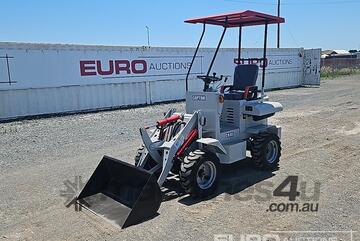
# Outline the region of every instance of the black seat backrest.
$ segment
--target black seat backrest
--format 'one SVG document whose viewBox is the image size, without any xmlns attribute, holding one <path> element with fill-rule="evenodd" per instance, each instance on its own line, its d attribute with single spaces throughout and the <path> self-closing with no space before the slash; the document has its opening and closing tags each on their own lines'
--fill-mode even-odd
<svg viewBox="0 0 360 241">
<path fill-rule="evenodd" d="M 258 75 L 259 67 L 255 64 L 250 64 L 248 65 L 238 65 L 235 67 L 233 85 L 230 90 L 244 90 L 246 86 L 255 86 Z"/>
</svg>

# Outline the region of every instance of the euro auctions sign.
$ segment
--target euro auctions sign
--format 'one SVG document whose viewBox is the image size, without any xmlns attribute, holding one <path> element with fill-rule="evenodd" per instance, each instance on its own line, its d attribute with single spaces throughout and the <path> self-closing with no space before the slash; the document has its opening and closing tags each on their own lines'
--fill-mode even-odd
<svg viewBox="0 0 360 241">
<path fill-rule="evenodd" d="M 81 59 L 78 63 L 80 76 L 82 80 L 91 81 L 98 81 L 102 83 L 121 83 L 135 81 L 146 81 L 185 79 L 187 73 L 191 64 L 192 59 L 193 49 L 182 49 L 182 51 L 159 51 L 159 48 L 155 48 L 144 52 L 127 52 L 117 55 L 113 54 L 99 58 L 100 57 Z M 197 75 L 204 74 L 202 66 L 204 62 L 204 55 L 200 54 L 195 60 L 190 74 L 191 78 Z"/>
<path fill-rule="evenodd" d="M 188 73 L 184 71 L 189 69 L 191 63 L 188 59 L 189 57 L 184 58 L 183 60 L 173 59 L 165 62 L 153 61 L 142 59 L 127 60 L 125 59 L 117 59 L 105 61 L 99 60 L 80 60 L 80 76 L 98 76 L 103 77 L 110 76 L 114 78 L 119 77 L 148 77 L 148 73 L 154 74 L 158 73 L 157 77 L 158 76 L 166 76 L 176 74 L 182 75 Z"/>
<path fill-rule="evenodd" d="M 127 74 L 143 74 L 147 72 L 147 62 L 144 60 L 135 60 L 131 61 L 127 60 L 109 60 L 108 63 L 107 69 L 105 70 L 101 60 L 81 60 L 80 63 L 80 70 L 81 76 L 103 75 L 104 76 L 116 74 L 119 75 L 121 71 Z"/>
</svg>

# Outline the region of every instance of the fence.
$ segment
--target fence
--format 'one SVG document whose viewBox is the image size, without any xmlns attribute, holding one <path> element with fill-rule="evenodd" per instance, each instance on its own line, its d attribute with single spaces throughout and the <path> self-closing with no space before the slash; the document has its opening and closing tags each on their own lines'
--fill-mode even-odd
<svg viewBox="0 0 360 241">
<path fill-rule="evenodd" d="M 325 67 L 333 69 L 340 69 L 349 68 L 351 69 L 356 68 L 360 68 L 360 59 L 354 58 L 324 58 L 326 59 L 321 59 L 321 67 Z"/>
</svg>

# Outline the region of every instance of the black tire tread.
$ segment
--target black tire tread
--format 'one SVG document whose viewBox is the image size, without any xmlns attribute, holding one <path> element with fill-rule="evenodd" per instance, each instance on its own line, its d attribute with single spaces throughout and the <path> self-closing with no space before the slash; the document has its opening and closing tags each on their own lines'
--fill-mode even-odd
<svg viewBox="0 0 360 241">
<path fill-rule="evenodd" d="M 253 162 L 257 168 L 260 168 L 266 170 L 273 170 L 277 169 L 281 154 L 281 143 L 279 138 L 277 135 L 269 133 L 259 133 L 259 134 L 253 137 L 251 152 Z M 272 140 L 270 139 L 275 139 L 278 143 L 279 151 L 277 159 L 274 163 L 270 164 L 266 162 L 266 156 L 264 156 L 265 150 L 266 147 L 269 140 Z"/>
<path fill-rule="evenodd" d="M 201 150 L 195 150 L 191 152 L 182 160 L 181 166 L 179 174 L 180 183 L 185 192 L 189 194 L 193 197 L 203 197 L 209 195 L 209 192 L 205 191 L 204 192 L 200 192 L 193 180 L 194 180 L 193 172 L 196 164 L 200 161 L 208 154 Z M 216 180 L 213 186 L 215 187 Z"/>
<path fill-rule="evenodd" d="M 145 145 L 141 145 L 137 150 L 136 155 L 134 156 L 135 166 L 137 166 L 138 162 L 139 164 L 140 159 L 145 147 L 143 146 Z"/>
</svg>

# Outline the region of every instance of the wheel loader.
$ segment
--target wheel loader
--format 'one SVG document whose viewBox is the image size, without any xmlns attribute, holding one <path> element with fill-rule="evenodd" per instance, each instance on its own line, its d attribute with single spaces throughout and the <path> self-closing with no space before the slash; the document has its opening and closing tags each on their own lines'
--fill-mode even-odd
<svg viewBox="0 0 360 241">
<path fill-rule="evenodd" d="M 283 18 L 248 10 L 246 11 L 189 19 L 184 22 L 203 25 L 203 30 L 186 76 L 186 107 L 184 112 L 178 112 L 174 109 L 168 110 L 165 116 L 152 125 L 140 128 L 140 135 L 143 143 L 135 155 L 135 166 L 105 155 L 83 189 L 76 198 L 75 201 L 87 209 L 124 228 L 139 223 L 156 215 L 162 200 L 161 188 L 170 175 L 176 175 L 185 192 L 192 197 L 203 198 L 210 195 L 215 191 L 220 175 L 221 165 L 227 165 L 251 158 L 255 166 L 269 170 L 274 170 L 278 165 L 281 152 L 281 127 L 268 124 L 268 118 L 283 109 L 282 104 L 275 102 L 271 102 L 264 92 L 266 66 L 267 34 L 269 24 L 279 24 L 284 22 Z M 188 91 L 188 79 L 206 29 L 206 25 L 215 25 L 223 27 L 223 31 L 206 74 L 197 76 L 198 81 L 203 81 L 203 91 Z M 260 79 L 261 83 L 261 89 L 256 84 L 259 73 L 259 66 L 255 64 L 244 64 L 244 59 L 241 59 L 241 31 L 244 26 L 265 25 L 264 45 Z M 211 71 L 226 30 L 234 27 L 239 28 L 239 36 L 238 55 L 231 82 L 230 76 L 217 75 Z"/>
</svg>

